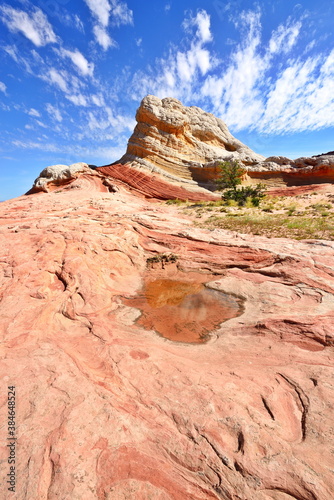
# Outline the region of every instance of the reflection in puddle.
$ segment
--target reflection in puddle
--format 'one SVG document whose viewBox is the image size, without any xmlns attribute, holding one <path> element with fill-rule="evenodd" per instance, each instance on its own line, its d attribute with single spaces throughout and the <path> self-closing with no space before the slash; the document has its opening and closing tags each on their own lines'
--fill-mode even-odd
<svg viewBox="0 0 334 500">
<path fill-rule="evenodd" d="M 136 323 L 148 330 L 154 330 L 164 337 L 174 341 L 193 343 L 202 343 L 208 340 L 208 334 L 219 327 L 222 322 L 240 315 L 242 311 L 242 307 L 240 299 L 206 287 L 200 283 L 185 282 L 168 279 L 158 279 L 147 284 L 138 297 L 123 300 L 127 305 L 140 309 L 142 313 Z"/>
</svg>

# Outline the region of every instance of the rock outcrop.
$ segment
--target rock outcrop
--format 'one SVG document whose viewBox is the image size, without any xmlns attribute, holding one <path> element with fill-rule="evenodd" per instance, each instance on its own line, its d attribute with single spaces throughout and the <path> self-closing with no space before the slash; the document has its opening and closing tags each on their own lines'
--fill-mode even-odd
<svg viewBox="0 0 334 500">
<path fill-rule="evenodd" d="M 249 178 L 254 182 L 262 181 L 268 185 L 277 187 L 285 185 L 288 186 L 295 186 L 313 184 L 330 183 L 334 182 L 334 154 L 328 153 L 311 157 L 303 157 L 293 160 L 280 156 L 269 157 L 264 161 L 253 165 L 247 169 Z"/>
<path fill-rule="evenodd" d="M 160 99 L 149 94 L 142 101 L 136 115 L 137 124 L 133 133 L 129 140 L 126 154 L 117 163 L 127 164 L 135 168 L 164 175 L 171 182 L 181 182 L 189 189 L 202 183 L 207 187 L 208 180 L 211 187 L 211 181 L 217 171 L 216 165 L 218 160 L 231 159 L 238 159 L 247 165 L 263 161 L 264 157 L 257 154 L 238 140 L 234 138 L 223 121 L 195 106 L 187 107 L 175 98 Z"/>
<path fill-rule="evenodd" d="M 299 158 L 295 160 L 280 156 L 272 156 L 266 159 L 233 137 L 223 121 L 195 106 L 185 107 L 179 100 L 172 98 L 161 99 L 149 95 L 143 99 L 136 113 L 137 124 L 133 133 L 129 140 L 127 150 L 123 157 L 112 164 L 101 167 L 94 167 L 84 163 L 76 163 L 72 165 L 55 165 L 46 168 L 35 181 L 30 193 L 53 190 L 58 186 L 70 182 L 79 175 L 91 175 L 98 174 L 105 178 L 105 184 L 114 178 L 124 182 L 147 197 L 161 199 L 178 198 L 184 200 L 213 200 L 218 198 L 215 181 L 219 173 L 218 165 L 225 160 L 239 160 L 245 167 L 248 173 L 243 180 L 246 184 L 263 182 L 272 188 L 280 189 L 286 186 L 295 186 L 328 182 L 334 182 L 334 156 L 331 152 L 309 158 Z"/>
<path fill-rule="evenodd" d="M 0 226 L 0 283 L 2 422 L 7 422 L 7 386 L 15 386 L 17 451 L 15 499 L 134 500 L 330 500 L 334 492 L 333 451 L 334 242 L 322 241 L 297 241 L 236 234 L 230 231 L 197 229 L 173 207 L 148 201 L 117 179 L 106 185 L 105 176 L 93 170 L 73 179 L 68 185 L 1 203 Z M 141 293 L 143 285 L 158 279 L 181 280 L 192 284 L 205 281 L 209 288 L 237 295 L 243 302 L 243 313 L 222 323 L 204 344 L 186 344 L 167 340 L 137 323 L 139 310 L 125 302 Z M 3 486 L 9 473 L 6 425 L 3 429 L 0 470 Z M 154 257 L 167 253 L 176 254 L 177 263 L 154 263 Z M 2 499 L 11 500 L 14 494 L 1 485 Z"/>
<path fill-rule="evenodd" d="M 91 172 L 88 164 L 83 162 L 79 162 L 68 166 L 68 165 L 59 164 L 46 167 L 35 180 L 33 185 L 31 189 L 27 194 L 33 194 L 31 193 L 42 191 L 47 192 L 51 189 L 56 187 L 60 185 L 64 186 L 63 185 L 72 181 L 80 175 L 86 174 L 90 174 Z"/>
<path fill-rule="evenodd" d="M 233 136 L 223 121 L 195 106 L 187 107 L 175 98 L 160 99 L 154 96 L 148 95 L 142 101 L 136 115 L 137 124 L 133 133 L 129 140 L 126 153 L 117 163 L 126 164 L 133 168 L 161 175 L 170 183 L 181 182 L 186 190 L 197 190 L 199 186 L 215 191 L 214 181 L 218 173 L 217 165 L 222 161 L 235 159 L 241 161 L 247 169 L 248 175 L 246 180 L 250 183 L 261 181 L 272 187 L 321 183 L 334 181 L 334 157 L 333 152 L 309 158 L 299 158 L 295 160 L 280 156 L 273 156 L 266 158 L 256 153 Z"/>
</svg>

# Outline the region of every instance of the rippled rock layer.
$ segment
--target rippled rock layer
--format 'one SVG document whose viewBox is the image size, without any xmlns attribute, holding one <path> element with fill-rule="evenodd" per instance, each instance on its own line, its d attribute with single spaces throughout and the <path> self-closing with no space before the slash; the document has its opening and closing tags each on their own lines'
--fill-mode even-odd
<svg viewBox="0 0 334 500">
<path fill-rule="evenodd" d="M 17 499 L 77 500 L 113 499 L 160 500 L 329 500 L 334 495 L 333 440 L 334 243 L 325 241 L 297 241 L 241 235 L 228 231 L 195 229 L 185 215 L 183 219 L 174 207 L 147 200 L 116 177 L 106 184 L 106 177 L 96 171 L 72 172 L 67 184 L 56 188 L 52 182 L 48 193 L 42 192 L 0 203 L 1 297 L 0 307 L 1 337 L 2 423 L 5 419 L 7 385 L 17 387 Z M 175 280 L 192 283 L 210 274 L 210 288 L 242 298 L 244 313 L 222 323 L 205 344 L 185 344 L 168 340 L 138 324 L 139 309 L 124 302 L 134 298 L 147 282 Z M 0 472 L 3 481 L 8 471 L 6 442 L 2 439 Z M 173 252 L 178 258 L 164 266 L 153 257 Z M 14 495 L 3 487 L 2 498 L 11 499 Z"/>
</svg>

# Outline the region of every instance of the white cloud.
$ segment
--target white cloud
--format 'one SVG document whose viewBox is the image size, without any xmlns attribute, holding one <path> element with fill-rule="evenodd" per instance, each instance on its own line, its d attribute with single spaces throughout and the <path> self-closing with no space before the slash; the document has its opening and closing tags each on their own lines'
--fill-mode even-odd
<svg viewBox="0 0 334 500">
<path fill-rule="evenodd" d="M 266 108 L 261 121 L 255 126 L 258 130 L 269 133 L 275 133 L 296 132 L 306 130 L 314 130 L 329 126 L 334 126 L 334 66 L 329 70 L 332 53 L 324 59 L 317 57 L 307 59 L 303 62 L 295 61 L 284 70 L 277 79 L 273 88 L 267 95 Z"/>
<path fill-rule="evenodd" d="M 15 146 L 22 149 L 36 149 L 41 150 L 45 152 L 60 152 L 61 148 L 58 146 L 54 144 L 50 143 L 44 143 L 29 141 L 14 140 L 12 143 Z"/>
<path fill-rule="evenodd" d="M 271 54 L 282 53 L 288 53 L 295 44 L 299 35 L 302 25 L 300 21 L 293 23 L 289 17 L 286 26 L 280 25 L 272 34 L 269 45 L 269 50 Z"/>
<path fill-rule="evenodd" d="M 142 43 L 142 38 L 137 39 L 135 41 L 137 46 L 140 47 Z"/>
<path fill-rule="evenodd" d="M 36 122 L 40 127 L 44 128 L 48 128 L 47 125 L 40 121 L 41 120 L 36 120 Z"/>
<path fill-rule="evenodd" d="M 100 130 L 106 130 L 110 128 L 114 131 L 121 132 L 125 130 L 129 130 L 131 131 L 134 129 L 136 122 L 134 118 L 119 114 L 115 114 L 111 108 L 107 106 L 102 110 L 93 112 L 89 111 L 87 116 L 88 126 L 91 131 Z"/>
<path fill-rule="evenodd" d="M 84 28 L 84 24 L 83 23 L 77 14 L 75 15 L 74 16 L 74 24 L 77 29 L 83 33 L 85 32 Z"/>
<path fill-rule="evenodd" d="M 5 95 L 6 93 L 6 89 L 7 89 L 6 85 L 2 82 L 0 80 L 0 91 L 4 93 Z"/>
<path fill-rule="evenodd" d="M 166 4 L 164 8 L 165 11 L 168 12 L 170 11 L 171 7 L 171 5 L 170 4 Z"/>
<path fill-rule="evenodd" d="M 45 81 L 54 85 L 63 92 L 64 92 L 65 98 L 77 106 L 88 106 L 89 100 L 89 96 L 85 96 L 82 92 L 86 87 L 82 80 L 64 70 L 58 70 L 54 68 L 50 68 L 46 74 L 47 75 L 42 74 L 38 76 Z"/>
<path fill-rule="evenodd" d="M 50 81 L 58 87 L 64 92 L 68 92 L 68 86 L 67 82 L 65 78 L 65 72 L 58 71 L 54 68 L 51 68 L 48 74 Z"/>
<path fill-rule="evenodd" d="M 46 45 L 49 43 L 54 43 L 58 40 L 46 16 L 41 9 L 35 7 L 33 11 L 29 14 L 23 10 L 15 9 L 7 4 L 0 7 L 1 19 L 11 32 L 21 32 L 35 45 L 39 47 Z"/>
<path fill-rule="evenodd" d="M 203 43 L 208 42 L 212 40 L 212 35 L 210 29 L 210 17 L 205 10 L 201 10 L 197 12 L 196 16 L 191 18 L 184 21 L 183 26 L 188 30 L 193 26 L 197 28 L 196 34 L 199 40 Z"/>
<path fill-rule="evenodd" d="M 132 10 L 129 9 L 126 3 L 118 1 L 119 0 L 113 0 L 111 1 L 112 7 L 112 23 L 117 26 L 131 24 L 133 24 L 133 14 Z"/>
<path fill-rule="evenodd" d="M 258 131 L 262 133 L 277 134 L 319 129 L 325 127 L 334 126 L 334 49 L 308 58 L 302 57 L 303 50 L 299 50 L 301 35 L 305 33 L 305 16 L 299 16 L 297 21 L 290 18 L 271 33 L 266 45 L 262 41 L 261 10 L 256 10 L 239 13 L 233 22 L 240 33 L 240 40 L 232 47 L 229 58 L 219 62 L 214 54 L 206 44 L 212 40 L 210 25 L 210 18 L 205 11 L 200 11 L 194 16 L 188 17 L 183 24 L 189 39 L 182 42 L 187 48 L 171 47 L 168 57 L 155 61 L 155 65 L 136 73 L 133 79 L 132 98 L 137 99 L 150 92 L 160 97 L 173 96 L 188 104 L 201 106 L 222 118 L 234 132 L 245 129 Z"/>
<path fill-rule="evenodd" d="M 236 46 L 227 65 L 222 71 L 222 76 L 210 75 L 205 79 L 202 89 L 202 95 L 208 98 L 212 105 L 212 111 L 218 115 L 235 131 L 243 129 L 257 130 L 264 133 L 275 134 L 313 130 L 334 125 L 334 50 L 328 54 L 311 57 L 303 60 L 293 51 L 303 27 L 302 19 L 294 22 L 289 18 L 285 25 L 280 25 L 277 30 L 273 31 L 266 51 L 261 44 L 260 12 L 248 12 L 239 17 L 244 26 L 239 23 L 239 27 L 243 28 L 243 41 Z M 277 56 L 281 56 L 279 70 L 277 63 Z"/>
<path fill-rule="evenodd" d="M 180 50 L 176 47 L 172 47 L 167 58 L 162 59 L 155 61 L 154 70 L 151 68 L 144 72 L 138 73 L 134 76 L 133 83 L 133 98 L 137 93 L 141 96 L 146 93 L 151 93 L 163 98 L 167 95 L 176 97 L 186 102 L 189 99 L 196 99 L 198 90 L 196 88 L 199 84 L 201 76 L 204 76 L 217 65 L 217 58 L 203 46 L 212 40 L 210 28 L 210 17 L 206 11 L 201 10 L 195 16 L 191 16 L 184 21 L 183 26 L 187 33 L 188 37 L 188 50 Z"/>
<path fill-rule="evenodd" d="M 11 46 L 8 45 L 3 47 L 4 51 L 17 63 L 19 62 L 19 59 L 17 49 L 15 45 Z"/>
<path fill-rule="evenodd" d="M 93 74 L 94 68 L 94 64 L 93 63 L 89 63 L 82 53 L 77 50 L 73 51 L 68 50 L 64 49 L 60 49 L 56 51 L 63 57 L 68 57 L 76 67 L 82 75 L 87 76 L 92 76 Z"/>
<path fill-rule="evenodd" d="M 118 45 L 117 44 L 109 35 L 104 27 L 100 25 L 95 25 L 93 28 L 93 32 L 95 36 L 97 42 L 101 45 L 104 50 L 106 50 L 110 47 L 114 47 Z"/>
<path fill-rule="evenodd" d="M 98 21 L 101 25 L 105 27 L 108 26 L 111 8 L 110 4 L 108 0 L 85 0 L 86 3 L 89 8 L 94 16 Z"/>
<path fill-rule="evenodd" d="M 92 94 L 91 99 L 93 104 L 99 107 L 104 107 L 105 105 L 104 97 L 101 95 L 95 95 L 97 94 L 93 95 Z"/>
<path fill-rule="evenodd" d="M 93 32 L 98 43 L 106 50 L 110 47 L 117 45 L 108 34 L 107 29 L 110 19 L 113 25 L 117 26 L 129 24 L 133 24 L 133 12 L 128 7 L 126 3 L 116 0 L 84 0 L 98 23 L 93 26 Z"/>
<path fill-rule="evenodd" d="M 230 60 L 221 77 L 214 75 L 207 78 L 202 88 L 202 96 L 209 97 L 214 106 L 215 112 L 222 117 L 228 124 L 236 130 L 252 126 L 261 115 L 263 107 L 263 103 L 261 94 L 258 85 L 263 82 L 264 71 L 267 69 L 267 59 L 259 54 L 261 36 L 260 12 L 252 12 L 244 13 L 240 18 L 242 29 L 248 31 L 243 36 L 243 42 L 232 52 Z"/>
<path fill-rule="evenodd" d="M 27 111 L 27 114 L 31 115 L 29 116 L 39 117 L 41 116 L 39 112 L 40 111 L 35 110 L 37 109 L 32 108 L 31 109 Z"/>
<path fill-rule="evenodd" d="M 83 146 L 78 144 L 64 145 L 60 145 L 52 143 L 46 141 L 42 141 L 42 138 L 38 138 L 39 142 L 33 141 L 13 140 L 12 143 L 16 148 L 27 150 L 39 150 L 43 152 L 59 153 L 63 155 L 69 155 L 68 163 L 74 162 L 73 158 L 76 157 L 88 161 L 88 157 L 95 162 L 99 159 L 106 160 L 110 162 L 119 159 L 125 153 L 127 138 L 122 136 L 118 138 L 119 140 L 115 146 L 111 146 L 97 147 L 96 144 Z"/>
<path fill-rule="evenodd" d="M 77 106 L 82 106 L 84 107 L 88 105 L 88 101 L 86 97 L 82 94 L 78 93 L 76 94 L 67 94 L 65 97 L 70 101 Z"/>
<path fill-rule="evenodd" d="M 62 122 L 63 119 L 61 114 L 58 108 L 49 103 L 46 104 L 46 109 L 51 118 L 59 122 Z"/>
</svg>

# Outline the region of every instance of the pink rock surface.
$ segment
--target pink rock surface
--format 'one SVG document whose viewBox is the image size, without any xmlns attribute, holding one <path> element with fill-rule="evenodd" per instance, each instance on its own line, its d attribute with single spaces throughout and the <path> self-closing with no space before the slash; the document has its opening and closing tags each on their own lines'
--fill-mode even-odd
<svg viewBox="0 0 334 500">
<path fill-rule="evenodd" d="M 3 486 L 8 469 L 5 427 L 1 432 L 1 498 L 83 500 L 103 499 L 170 500 L 330 500 L 334 493 L 333 393 L 334 291 L 334 242 L 322 241 L 295 241 L 237 234 L 231 231 L 195 229 L 186 217 L 182 219 L 174 207 L 146 201 L 119 184 L 116 193 L 110 193 L 97 176 L 86 175 L 57 191 L 20 197 L 0 204 L 1 294 L 0 310 L 1 326 L 1 422 L 7 422 L 7 386 L 16 385 L 17 457 L 16 497 Z M 138 309 L 124 305 L 124 298 L 133 298 L 147 280 L 164 278 L 195 281 L 200 273 L 214 275 L 210 287 L 240 296 L 245 300 L 244 314 L 224 322 L 206 344 L 185 344 L 170 341 L 137 325 Z M 157 253 L 177 253 L 177 265 L 147 267 L 146 260 Z"/>
</svg>

